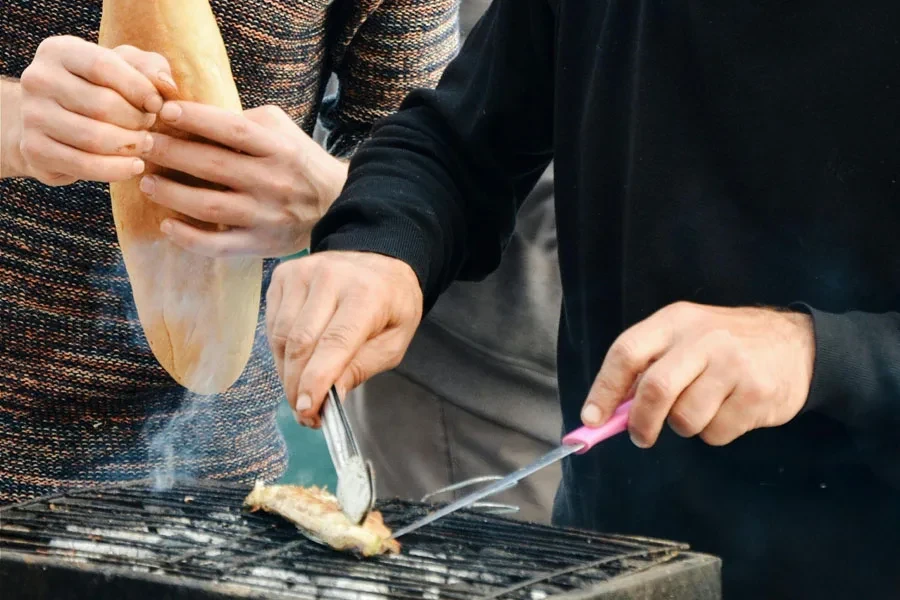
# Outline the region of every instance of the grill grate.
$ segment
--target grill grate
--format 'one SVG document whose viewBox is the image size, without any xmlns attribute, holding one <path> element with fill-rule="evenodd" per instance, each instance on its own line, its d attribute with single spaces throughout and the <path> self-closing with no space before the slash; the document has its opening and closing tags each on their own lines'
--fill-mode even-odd
<svg viewBox="0 0 900 600">
<path fill-rule="evenodd" d="M 8 576 L 11 560 L 22 566 L 36 561 L 103 572 L 105 577 L 154 579 L 180 586 L 190 584 L 208 591 L 208 598 L 250 597 L 251 592 L 279 599 L 327 598 L 373 600 L 380 598 L 470 600 L 475 598 L 542 599 L 593 588 L 619 577 L 692 561 L 685 545 L 647 539 L 558 529 L 469 512 L 456 513 L 402 539 L 403 551 L 398 555 L 363 560 L 325 548 L 298 535 L 294 527 L 276 516 L 241 511 L 241 504 L 249 487 L 215 482 L 179 482 L 168 492 L 152 492 L 147 481 L 78 491 L 0 509 L 0 564 Z M 394 529 L 424 515 L 428 505 L 396 500 L 379 504 L 387 524 Z"/>
</svg>

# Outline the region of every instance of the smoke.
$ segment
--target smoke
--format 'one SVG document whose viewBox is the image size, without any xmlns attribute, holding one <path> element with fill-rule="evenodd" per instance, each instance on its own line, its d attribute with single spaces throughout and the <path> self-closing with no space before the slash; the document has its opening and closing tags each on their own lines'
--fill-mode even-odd
<svg viewBox="0 0 900 600">
<path fill-rule="evenodd" d="M 204 454 L 203 449 L 212 445 L 212 427 L 210 409 L 215 399 L 207 397 L 201 397 L 185 392 L 183 398 L 170 418 L 166 419 L 161 429 L 150 435 L 148 457 L 152 466 L 151 477 L 154 491 L 167 491 L 171 489 L 176 479 L 195 479 L 203 475 Z"/>
<path fill-rule="evenodd" d="M 149 477 L 152 481 L 154 491 L 166 491 L 171 489 L 177 479 L 198 479 L 212 471 L 216 460 L 214 451 L 215 419 L 217 396 L 193 394 L 166 375 L 162 381 L 154 381 L 148 377 L 147 390 L 138 388 L 128 401 L 138 404 L 147 411 L 142 417 L 147 419 L 137 439 L 141 447 L 135 449 L 133 456 L 140 462 L 149 465 Z M 139 372 L 157 374 L 162 370 L 149 348 L 138 314 L 124 260 L 119 253 L 117 264 L 107 266 L 100 275 L 100 281 L 110 282 L 111 292 L 127 320 L 129 331 L 123 340 L 131 356 L 139 355 L 137 368 Z M 200 318 L 198 305 L 184 295 L 176 305 L 176 314 Z M 215 369 L 216 352 L 204 352 L 199 361 L 203 373 L 210 373 Z M 159 247 L 153 247 L 140 254 L 149 258 L 159 255 Z M 162 302 L 163 289 L 154 289 L 154 302 Z"/>
</svg>

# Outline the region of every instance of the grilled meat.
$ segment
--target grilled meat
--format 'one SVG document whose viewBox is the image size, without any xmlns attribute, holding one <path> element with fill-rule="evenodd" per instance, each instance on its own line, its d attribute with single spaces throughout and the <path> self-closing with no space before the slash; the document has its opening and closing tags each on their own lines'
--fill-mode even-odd
<svg viewBox="0 0 900 600">
<path fill-rule="evenodd" d="M 398 553 L 400 548 L 399 543 L 391 538 L 391 530 L 384 524 L 381 513 L 372 510 L 361 525 L 354 524 L 344 515 L 336 497 L 326 490 L 315 487 L 305 487 L 290 485 L 266 485 L 259 482 L 244 500 L 244 505 L 254 511 L 261 509 L 278 515 L 291 522 L 307 535 L 336 549 L 356 551 L 367 557 L 388 553 Z"/>
</svg>

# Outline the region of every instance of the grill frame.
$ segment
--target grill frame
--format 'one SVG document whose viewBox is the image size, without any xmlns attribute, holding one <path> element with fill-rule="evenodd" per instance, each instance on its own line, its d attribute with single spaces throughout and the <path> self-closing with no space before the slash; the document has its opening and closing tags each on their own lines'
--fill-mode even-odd
<svg viewBox="0 0 900 600">
<path fill-rule="evenodd" d="M 431 530 L 404 538 L 402 556 L 360 560 L 318 546 L 298 535 L 294 527 L 273 515 L 243 513 L 237 500 L 250 491 L 248 486 L 210 482 L 177 483 L 176 489 L 164 496 L 148 494 L 146 481 L 76 491 L 0 508 L 0 580 L 18 582 L 9 600 L 64 600 L 89 597 L 98 600 L 138 597 L 203 600 L 329 598 L 370 600 L 378 598 L 544 598 L 548 600 L 583 600 L 601 598 L 657 598 L 664 589 L 666 600 L 717 600 L 721 598 L 721 561 L 716 557 L 690 552 L 685 545 L 643 538 L 600 534 L 521 523 L 507 518 L 463 511 L 436 523 Z M 13 541 L 42 536 L 64 541 L 67 527 L 84 528 L 71 535 L 84 544 L 125 543 L 107 534 L 134 530 L 113 527 L 117 519 L 129 522 L 129 511 L 105 512 L 106 524 L 96 513 L 98 495 L 106 501 L 112 498 L 158 508 L 160 512 L 136 511 L 149 530 L 136 536 L 148 537 L 161 529 L 154 519 L 160 518 L 166 530 L 178 530 L 177 518 L 188 521 L 181 529 L 195 535 L 207 534 L 224 536 L 220 547 L 197 542 L 191 550 L 182 538 L 155 548 L 160 552 L 182 550 L 181 556 L 165 561 L 154 558 L 148 572 L 136 571 L 141 552 L 117 565 L 100 562 L 76 563 L 62 556 L 46 554 L 53 548 L 48 541 L 39 550 L 25 551 Z M 297 578 L 306 578 L 315 589 L 306 595 L 247 585 L 248 572 L 286 574 L 292 569 L 279 563 L 287 557 L 303 559 L 306 570 L 297 570 Z M 392 529 L 418 518 L 432 506 L 397 500 L 378 503 Z M 224 514 L 235 517 L 235 532 L 245 531 L 245 538 L 222 529 L 204 531 L 189 518 L 166 513 L 170 510 L 190 514 L 196 509 L 201 515 Z M 411 587 L 414 576 L 429 578 L 434 568 L 445 570 L 432 578 L 457 579 L 458 572 L 474 579 L 466 589 L 433 586 L 439 597 Z M 208 562 L 222 565 L 215 580 L 201 580 L 178 572 Z M 512 589 L 530 579 L 524 574 L 539 575 L 531 588 L 552 591 L 545 596 L 535 596 Z M 265 552 L 253 547 L 245 558 L 230 561 L 204 556 L 219 549 L 228 557 L 237 557 L 252 544 L 269 545 Z M 44 523 L 41 519 L 63 528 L 52 531 L 53 526 L 26 534 L 18 529 Z M 544 545 L 551 554 L 540 571 L 532 568 Z M 87 507 L 95 513 L 93 520 L 71 519 Z M 152 572 L 153 564 L 171 566 L 166 575 Z M 181 496 L 195 496 L 194 502 L 175 502 Z M 490 585 L 477 578 L 504 579 Z M 84 533 L 106 528 L 104 535 Z M 513 531 L 523 542 L 508 539 Z M 353 595 L 348 586 L 364 590 Z M 228 521 L 214 521 L 226 529 Z M 510 595 L 496 595 L 505 588 Z"/>
</svg>

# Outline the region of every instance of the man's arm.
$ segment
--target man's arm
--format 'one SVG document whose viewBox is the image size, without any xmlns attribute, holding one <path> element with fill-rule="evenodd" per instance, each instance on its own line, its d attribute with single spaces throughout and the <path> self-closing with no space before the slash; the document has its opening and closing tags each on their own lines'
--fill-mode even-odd
<svg viewBox="0 0 900 600">
<path fill-rule="evenodd" d="M 855 438 L 874 466 L 900 487 L 900 438 L 897 434 L 900 429 L 900 312 L 875 313 L 851 311 L 840 313 L 825 312 L 806 305 L 797 305 L 793 307 L 811 314 L 815 336 L 815 357 L 809 395 L 805 410 L 811 410 L 825 414 L 845 424 L 856 434 Z"/>
<path fill-rule="evenodd" d="M 375 122 L 395 112 L 409 92 L 418 88 L 433 88 L 448 64 L 458 50 L 458 0 L 384 0 L 355 32 L 343 31 L 330 47 L 335 72 L 340 84 L 337 93 L 325 99 L 319 120 L 325 132 L 324 147 L 334 156 L 349 157 L 369 135 Z M 336 4 L 328 19 L 338 21 L 329 27 L 346 27 L 344 10 L 351 10 L 352 3 Z"/>
<path fill-rule="evenodd" d="M 495 269 L 513 229 L 517 209 L 552 158 L 553 81 L 554 77 L 554 16 L 545 0 L 496 0 L 468 38 L 459 56 L 447 68 L 436 90 L 415 90 L 404 102 L 400 111 L 379 124 L 351 161 L 350 174 L 342 195 L 313 231 L 313 250 L 360 250 L 384 254 L 402 260 L 413 268 L 423 289 L 426 309 L 455 278 L 478 279 Z"/>
</svg>

